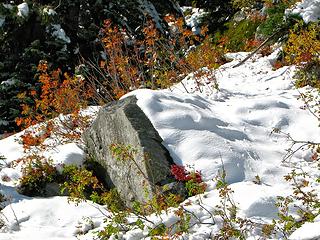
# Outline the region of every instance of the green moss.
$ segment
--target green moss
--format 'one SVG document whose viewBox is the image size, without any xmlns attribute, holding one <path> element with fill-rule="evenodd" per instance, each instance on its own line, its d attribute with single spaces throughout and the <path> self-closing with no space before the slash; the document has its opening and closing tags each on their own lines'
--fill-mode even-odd
<svg viewBox="0 0 320 240">
<path fill-rule="evenodd" d="M 283 1 L 285 0 L 281 0 L 277 3 L 275 3 L 271 5 L 266 10 L 267 17 L 265 21 L 260 25 L 257 33 L 260 34 L 265 37 L 268 37 L 274 33 L 277 29 L 284 28 L 288 29 L 295 23 L 297 19 L 301 19 L 301 17 L 297 15 L 295 15 L 285 16 L 285 10 L 291 7 L 296 1 L 295 0 Z"/>
<path fill-rule="evenodd" d="M 281 4 L 278 7 L 278 5 L 267 10 L 267 14 L 268 16 L 265 22 L 264 22 L 260 25 L 258 33 L 266 37 L 271 36 L 274 31 L 282 26 L 284 22 L 284 16 L 285 6 Z"/>
<path fill-rule="evenodd" d="M 231 51 L 240 51 L 244 48 L 246 41 L 254 37 L 256 30 L 260 23 L 261 22 L 255 21 L 253 21 L 249 19 L 245 19 L 239 22 L 231 21 L 225 25 L 229 28 L 228 29 L 224 35 L 227 39 L 226 48 Z"/>
</svg>

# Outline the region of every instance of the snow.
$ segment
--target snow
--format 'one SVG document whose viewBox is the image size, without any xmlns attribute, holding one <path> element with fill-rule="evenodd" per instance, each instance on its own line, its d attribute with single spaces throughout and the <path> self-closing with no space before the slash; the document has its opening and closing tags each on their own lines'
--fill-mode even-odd
<svg viewBox="0 0 320 240">
<path fill-rule="evenodd" d="M 4 81 L 1 82 L 0 85 L 8 86 L 12 86 L 12 85 L 16 84 L 16 80 L 13 78 L 9 78 L 11 79 L 8 79 Z M 0 20 L 0 28 L 1 26 L 1 18 Z"/>
<path fill-rule="evenodd" d="M 53 159 L 53 163 L 56 165 L 60 165 L 64 164 L 69 165 L 74 165 L 81 166 L 83 162 L 84 158 L 84 153 L 82 149 L 77 144 L 73 143 L 70 143 L 66 144 L 57 146 L 55 149 L 49 151 L 44 154 L 45 157 Z"/>
<path fill-rule="evenodd" d="M 289 194 L 289 187 L 282 177 L 292 169 L 281 162 L 288 145 L 287 139 L 280 135 L 270 136 L 272 129 L 278 128 L 287 133 L 296 139 L 316 141 L 320 140 L 320 130 L 317 126 L 318 122 L 316 118 L 301 108 L 303 103 L 297 99 L 298 93 L 292 83 L 293 67 L 286 67 L 273 71 L 270 62 L 273 62 L 276 53 L 268 57 L 252 59 L 241 67 L 232 68 L 237 62 L 245 57 L 247 53 L 239 53 L 228 56 L 235 58 L 233 62 L 226 64 L 216 71 L 216 76 L 222 94 L 213 90 L 213 83 L 201 83 L 201 87 L 197 90 L 197 84 L 190 78 L 184 81 L 184 86 L 191 92 L 196 94 L 184 94 L 184 88 L 180 84 L 167 91 L 138 90 L 127 95 L 136 95 L 138 99 L 138 104 L 151 121 L 163 139 L 163 143 L 169 151 L 175 162 L 195 169 L 201 172 L 205 180 L 209 183 L 217 174 L 218 170 L 223 167 L 226 171 L 226 178 L 234 192 L 234 199 L 239 204 L 240 214 L 247 218 L 257 218 L 269 221 L 277 217 L 277 210 L 275 206 L 277 196 Z M 202 200 L 210 206 L 214 206 L 214 199 L 217 195 Z M 301 162 L 301 152 L 292 157 L 291 162 Z M 260 176 L 262 185 L 253 184 L 255 176 Z"/>
<path fill-rule="evenodd" d="M 46 8 L 43 9 L 43 13 L 47 15 L 52 16 L 57 14 L 57 12 L 51 8 L 44 7 Z"/>
<path fill-rule="evenodd" d="M 0 29 L 2 27 L 5 21 L 5 18 L 2 16 L 0 16 Z"/>
<path fill-rule="evenodd" d="M 141 12 L 150 16 L 155 23 L 157 29 L 163 32 L 163 28 L 161 23 L 162 21 L 159 15 L 159 14 L 155 8 L 155 6 L 149 1 L 143 0 L 139 0 L 139 6 L 141 6 Z"/>
<path fill-rule="evenodd" d="M 18 11 L 17 15 L 21 17 L 25 17 L 24 18 L 28 17 L 29 13 L 29 9 L 28 4 L 24 2 L 25 3 L 22 3 L 17 6 L 18 10 Z"/>
<path fill-rule="evenodd" d="M 319 21 L 318 20 L 320 19 L 320 0 L 305 0 L 303 1 L 298 3 L 293 9 L 285 11 L 288 13 L 286 14 L 297 14 L 301 16 L 306 23 Z"/>
<path fill-rule="evenodd" d="M 318 120 L 300 108 L 303 104 L 296 99 L 297 92 L 292 86 L 291 79 L 293 71 L 286 67 L 273 72 L 268 58 L 258 58 L 240 68 L 232 68 L 235 62 L 224 65 L 216 74 L 222 94 L 215 93 L 210 85 L 203 89 L 201 93 L 196 90 L 197 85 L 188 79 L 184 84 L 190 91 L 194 90 L 198 94 L 188 94 L 182 93 L 183 89 L 180 85 L 173 87 L 173 91 L 164 91 L 138 90 L 131 93 L 137 96 L 139 105 L 159 132 L 164 144 L 177 164 L 189 165 L 201 172 L 206 180 L 212 179 L 223 164 L 226 170 L 228 183 L 232 183 L 251 180 L 257 175 L 261 175 L 265 180 L 267 184 L 274 184 L 282 179 L 274 178 L 274 174 L 284 174 L 289 170 L 278 165 L 275 173 L 274 159 L 278 159 L 280 164 L 284 153 L 286 139 L 279 137 L 269 137 L 274 128 L 279 128 L 283 131 L 291 134 L 293 138 L 304 140 L 310 139 L 316 141 L 320 135 L 320 131 L 316 128 Z M 307 124 L 315 127 L 310 129 L 303 127 Z M 297 131 L 297 129 L 304 129 L 304 131 Z M 245 58 L 245 53 L 240 55 Z M 211 96 L 208 89 L 212 91 Z"/>
<path fill-rule="evenodd" d="M 2 140 L 1 141 L 0 155 L 2 155 L 6 157 L 6 161 L 7 163 L 11 163 L 13 161 L 18 159 L 24 155 L 24 152 L 22 144 L 19 143 L 19 137 L 24 133 L 22 132 L 8 137 Z"/>
<path fill-rule="evenodd" d="M 34 239 L 48 239 L 52 240 L 65 239 L 76 239 L 77 234 L 80 234 L 82 230 L 87 230 L 91 228 L 85 224 L 87 218 L 92 218 L 94 221 L 92 227 L 97 227 L 102 223 L 105 211 L 101 206 L 95 204 L 81 203 L 77 206 L 71 203 L 68 203 L 67 197 L 53 197 L 46 199 L 41 198 L 31 199 L 23 199 L 16 203 L 12 203 L 10 207 L 4 208 L 3 213 L 7 219 L 5 223 L 6 227 L 5 228 L 6 232 L 0 233 L 0 239 L 25 239 L 29 238 Z"/>
<path fill-rule="evenodd" d="M 13 168 L 10 166 L 15 164 L 14 162 L 19 159 L 30 154 L 25 152 L 21 143 L 20 137 L 24 132 L 24 131 L 17 134 L 8 137 L 4 139 L 0 140 L 0 154 L 6 158 L 4 164 L 3 162 L 4 167 L 0 171 L 0 186 L 16 186 L 18 183 L 18 179 L 22 176 L 21 169 L 21 164 L 17 164 L 17 166 Z M 75 165 L 79 166 L 82 165 L 84 158 L 84 153 L 82 149 L 79 144 L 75 143 L 67 143 L 55 147 L 44 152 L 31 151 L 31 153 L 35 152 L 43 156 L 47 159 L 52 161 L 52 164 L 56 165 L 58 170 L 60 170 L 62 165 Z M 1 187 L 0 190 L 1 193 Z"/>
<path fill-rule="evenodd" d="M 3 7 L 5 7 L 7 9 L 11 10 L 15 7 L 11 4 L 8 4 L 2 3 Z"/>
<path fill-rule="evenodd" d="M 186 78 L 183 82 L 184 88 L 181 83 L 168 90 L 155 91 L 143 89 L 137 90 L 125 96 L 134 95 L 138 98 L 138 104 L 152 122 L 162 138 L 164 144 L 177 164 L 184 165 L 201 172 L 209 186 L 219 170 L 225 168 L 226 178 L 234 192 L 233 196 L 239 207 L 241 216 L 245 218 L 257 218 L 268 222 L 277 217 L 277 209 L 275 205 L 278 196 L 285 196 L 290 194 L 290 188 L 283 178 L 292 168 L 282 162 L 289 144 L 286 138 L 280 135 L 271 135 L 272 129 L 277 128 L 289 134 L 295 139 L 305 141 L 309 140 L 319 142 L 320 136 L 317 119 L 306 111 L 301 109 L 304 103 L 296 99 L 300 95 L 293 86 L 292 79 L 294 67 L 284 67 L 274 71 L 271 65 L 277 55 L 276 52 L 268 57 L 256 57 L 240 67 L 233 68 L 247 53 L 229 54 L 236 60 L 223 66 L 214 73 L 219 84 L 220 92 L 213 90 L 214 83 L 205 81 L 200 83 L 200 90 L 193 78 Z M 311 155 L 306 152 L 299 152 L 292 157 L 291 163 L 301 163 L 305 166 Z M 203 201 L 208 206 L 215 206 L 216 193 L 210 192 Z M 257 175 L 261 180 L 261 184 L 252 183 Z M 308 172 L 312 172 L 312 164 L 307 168 Z M 186 87 L 189 94 L 184 93 Z M 305 159 L 301 156 L 310 156 Z"/>
<path fill-rule="evenodd" d="M 0 125 L 5 126 L 9 125 L 9 122 L 5 120 L 0 119 Z"/>
<path fill-rule="evenodd" d="M 192 32 L 196 34 L 200 34 L 200 24 L 201 18 L 207 14 L 208 13 L 204 11 L 204 9 L 189 7 L 183 6 L 185 7 L 181 7 L 182 10 L 185 14 L 185 19 L 187 26 L 189 26 L 192 30 Z M 190 14 L 187 14 L 186 13 L 190 12 Z"/>
<path fill-rule="evenodd" d="M 289 238 L 291 240 L 315 240 L 320 238 L 320 223 L 318 218 L 318 221 L 312 222 L 308 222 L 304 224 L 298 229 L 293 233 L 291 235 Z"/>
<path fill-rule="evenodd" d="M 66 35 L 65 31 L 62 28 L 60 24 L 53 24 L 51 25 L 53 29 L 52 36 L 56 37 L 56 38 L 61 40 L 67 43 L 70 43 L 71 42 L 70 38 Z"/>
</svg>

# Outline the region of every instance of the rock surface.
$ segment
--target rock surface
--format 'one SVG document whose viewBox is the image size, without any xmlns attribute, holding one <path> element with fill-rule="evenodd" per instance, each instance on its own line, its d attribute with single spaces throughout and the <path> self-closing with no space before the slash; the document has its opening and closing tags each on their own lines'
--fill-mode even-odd
<svg viewBox="0 0 320 240">
<path fill-rule="evenodd" d="M 155 193 L 155 186 L 163 183 L 167 183 L 168 176 L 170 176 L 170 166 L 173 162 L 168 152 L 161 143 L 162 140 L 150 121 L 136 103 L 137 101 L 136 96 L 131 96 L 117 102 L 113 102 L 108 104 L 99 111 L 97 118 L 89 129 L 82 135 L 86 145 L 86 153 L 90 158 L 99 163 L 103 168 L 103 179 L 109 188 L 115 188 L 119 191 L 120 196 L 127 206 L 132 206 L 133 201 L 138 201 L 142 203 L 148 201 Z"/>
</svg>

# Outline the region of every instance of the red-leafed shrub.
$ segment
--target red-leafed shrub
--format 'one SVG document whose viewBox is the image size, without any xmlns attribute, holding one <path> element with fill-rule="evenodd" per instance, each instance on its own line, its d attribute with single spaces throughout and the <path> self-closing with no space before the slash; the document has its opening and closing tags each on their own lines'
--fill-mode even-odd
<svg viewBox="0 0 320 240">
<path fill-rule="evenodd" d="M 197 171 L 190 172 L 186 170 L 184 166 L 172 165 L 171 168 L 171 172 L 175 179 L 179 181 L 184 182 L 186 190 L 187 190 L 189 196 L 193 196 L 199 194 L 204 193 L 207 185 L 203 182 L 201 175 L 201 173 Z"/>
<path fill-rule="evenodd" d="M 202 181 L 202 178 L 200 172 L 196 171 L 191 173 L 186 170 L 184 166 L 174 165 L 172 165 L 171 168 L 171 172 L 173 176 L 174 176 L 176 180 L 186 182 L 184 181 L 194 180 L 199 183 L 203 182 Z"/>
<path fill-rule="evenodd" d="M 186 171 L 184 166 L 172 165 L 171 168 L 171 172 L 173 176 L 174 176 L 176 180 L 181 181 L 185 181 L 186 175 Z"/>
</svg>

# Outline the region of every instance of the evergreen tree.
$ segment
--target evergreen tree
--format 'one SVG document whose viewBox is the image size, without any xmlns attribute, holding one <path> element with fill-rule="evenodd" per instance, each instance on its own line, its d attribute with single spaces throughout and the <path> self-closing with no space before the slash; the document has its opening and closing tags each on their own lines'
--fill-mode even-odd
<svg viewBox="0 0 320 240">
<path fill-rule="evenodd" d="M 17 98 L 17 94 L 27 90 L 39 88 L 34 80 L 38 63 L 42 60 L 46 60 L 52 69 L 61 68 L 63 72 L 73 72 L 79 61 L 80 57 L 96 60 L 100 58 L 102 47 L 98 37 L 101 28 L 105 19 L 111 19 L 116 23 L 125 27 L 132 34 L 137 34 L 137 29 L 146 22 L 146 18 L 151 18 L 157 23 L 159 28 L 166 28 L 166 24 L 160 18 L 168 13 L 180 14 L 179 9 L 173 1 L 169 0 L 72 0 L 20 0 L 10 1 L 6 0 L 0 4 L 0 134 L 6 131 L 11 132 L 19 129 L 14 123 L 15 118 L 19 116 L 21 100 Z M 24 99 L 27 103 L 31 99 Z"/>
<path fill-rule="evenodd" d="M 236 11 L 233 7 L 232 2 L 231 0 L 207 0 L 203 1 L 197 1 L 197 6 L 198 6 L 207 10 L 209 14 L 202 19 L 202 24 L 207 25 L 210 33 L 214 33 L 218 31 L 222 31 L 226 29 L 224 24 L 229 20 L 230 20 L 233 15 Z"/>
<path fill-rule="evenodd" d="M 221 31 L 226 29 L 224 25 L 234 14 L 236 11 L 232 3 L 234 1 L 230 0 L 180 0 L 178 1 L 181 6 L 191 6 L 205 9 L 208 13 L 207 15 L 203 17 L 202 21 L 202 25 L 208 26 L 209 30 L 209 33 L 214 33 L 218 31 Z"/>
</svg>

